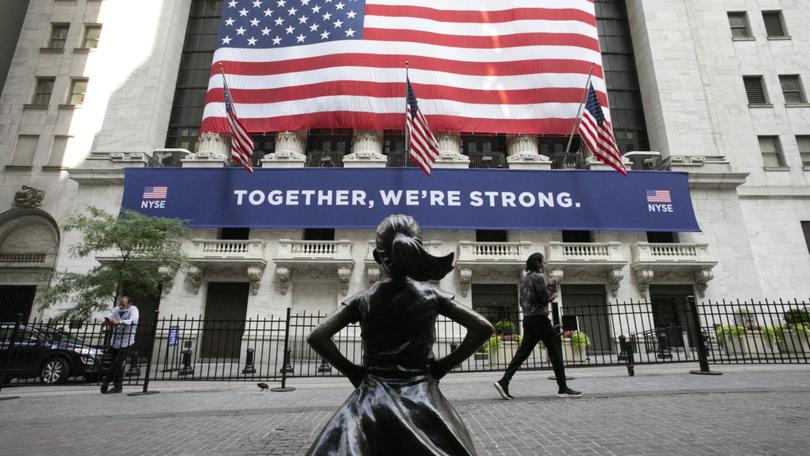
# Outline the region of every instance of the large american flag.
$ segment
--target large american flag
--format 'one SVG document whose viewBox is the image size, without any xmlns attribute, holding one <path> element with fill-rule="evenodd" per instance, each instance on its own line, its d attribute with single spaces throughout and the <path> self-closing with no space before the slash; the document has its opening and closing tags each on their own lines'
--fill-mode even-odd
<svg viewBox="0 0 810 456">
<path fill-rule="evenodd" d="M 597 159 L 610 166 L 623 175 L 627 174 L 621 155 L 617 147 L 610 122 L 606 119 L 593 86 L 589 83 L 585 104 L 578 127 L 578 132 L 585 145 Z"/>
<path fill-rule="evenodd" d="M 438 149 L 438 145 L 430 129 L 426 119 L 420 111 L 416 97 L 409 80 L 406 76 L 407 95 L 406 98 L 406 118 L 405 127 L 406 141 L 410 158 L 429 176 L 433 165 L 439 153 Z"/>
<path fill-rule="evenodd" d="M 222 63 L 244 126 L 251 132 L 328 128 L 402 129 L 402 95 L 405 91 L 404 64 L 409 60 L 414 89 L 420 94 L 420 107 L 434 131 L 450 131 L 568 135 L 576 117 L 589 70 L 594 62 L 593 83 L 602 106 L 607 106 L 593 0 L 225 0 L 204 114 L 203 131 L 228 132 L 223 90 L 223 77 L 217 70 Z"/>
<path fill-rule="evenodd" d="M 254 145 L 252 138 L 236 114 L 232 97 L 226 80 L 223 77 L 223 83 L 224 87 L 223 92 L 226 110 L 226 115 L 228 123 L 228 130 L 231 135 L 231 159 L 245 167 L 248 172 L 253 173 L 252 162 L 252 156 Z"/>
</svg>

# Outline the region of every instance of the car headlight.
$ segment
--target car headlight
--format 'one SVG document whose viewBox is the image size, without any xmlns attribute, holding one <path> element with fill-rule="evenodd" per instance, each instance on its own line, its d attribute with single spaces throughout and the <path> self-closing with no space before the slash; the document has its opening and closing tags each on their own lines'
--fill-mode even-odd
<svg viewBox="0 0 810 456">
<path fill-rule="evenodd" d="M 73 351 L 81 355 L 92 356 L 92 357 L 99 356 L 99 353 L 100 354 L 98 349 L 90 348 L 74 348 Z"/>
</svg>

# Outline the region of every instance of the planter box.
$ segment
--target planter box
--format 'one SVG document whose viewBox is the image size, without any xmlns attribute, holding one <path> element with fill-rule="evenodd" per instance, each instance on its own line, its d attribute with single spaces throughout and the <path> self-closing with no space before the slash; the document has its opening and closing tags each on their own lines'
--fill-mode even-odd
<svg viewBox="0 0 810 456">
<path fill-rule="evenodd" d="M 747 348 L 751 356 L 772 356 L 778 351 L 777 342 L 770 339 L 768 336 L 761 333 L 755 333 L 751 334 L 746 334 L 746 342 L 749 344 Z"/>
<path fill-rule="evenodd" d="M 580 346 L 574 347 L 571 342 L 571 340 L 567 338 L 562 338 L 562 345 L 563 359 L 568 362 L 575 363 L 580 363 L 584 362 L 585 358 L 585 347 Z"/>
<path fill-rule="evenodd" d="M 508 365 L 511 361 L 515 352 L 516 352 L 519 345 L 518 343 L 510 341 L 502 341 L 495 351 L 490 353 L 490 364 L 503 365 Z"/>
<path fill-rule="evenodd" d="M 810 342 L 807 334 L 793 331 L 782 331 L 780 335 L 781 336 L 778 345 L 780 351 L 787 353 L 794 353 L 810 355 Z"/>
<path fill-rule="evenodd" d="M 725 352 L 728 356 L 732 356 L 740 354 L 745 354 L 746 350 L 745 341 L 743 341 L 743 338 L 735 335 L 726 335 L 721 346 Z"/>
</svg>

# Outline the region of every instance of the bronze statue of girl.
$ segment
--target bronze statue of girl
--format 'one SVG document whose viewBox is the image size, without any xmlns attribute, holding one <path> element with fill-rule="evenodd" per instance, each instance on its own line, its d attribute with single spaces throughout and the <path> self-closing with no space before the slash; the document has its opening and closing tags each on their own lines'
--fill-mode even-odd
<svg viewBox="0 0 810 456">
<path fill-rule="evenodd" d="M 411 216 L 391 215 L 377 227 L 374 259 L 384 268 L 387 277 L 345 301 L 339 310 L 328 318 L 309 335 L 308 341 L 312 348 L 349 379 L 356 389 L 326 425 L 309 450 L 309 455 L 475 455 L 475 450 L 470 435 L 459 415 L 438 389 L 438 381 L 459 363 L 473 354 L 493 333 L 493 326 L 480 315 L 454 301 L 452 295 L 419 282 L 441 279 L 453 269 L 453 254 L 442 257 L 431 256 L 422 246 L 418 226 Z M 438 315 L 445 316 L 467 328 L 467 333 L 461 344 L 445 357 L 436 360 L 431 350 L 435 340 L 435 322 Z M 348 360 L 330 338 L 350 323 L 360 323 L 363 348 L 363 365 L 359 366 Z"/>
</svg>

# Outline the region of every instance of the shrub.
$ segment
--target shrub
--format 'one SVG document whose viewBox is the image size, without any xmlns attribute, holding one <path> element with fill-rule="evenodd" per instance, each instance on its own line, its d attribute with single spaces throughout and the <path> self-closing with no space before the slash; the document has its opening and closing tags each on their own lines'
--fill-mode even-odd
<svg viewBox="0 0 810 456">
<path fill-rule="evenodd" d="M 483 352 L 487 353 L 491 353 L 495 351 L 502 343 L 500 336 L 492 336 L 486 341 L 482 347 Z"/>
<path fill-rule="evenodd" d="M 737 310 L 734 314 L 735 323 L 739 326 L 741 326 L 747 329 L 754 329 L 757 325 L 756 314 L 748 308 Z"/>
<path fill-rule="evenodd" d="M 502 335 L 512 335 L 515 331 L 515 327 L 514 323 L 508 320 L 499 320 L 495 325 L 495 329 L 497 334 Z"/>
<path fill-rule="evenodd" d="M 778 342 L 781 331 L 781 325 L 777 325 L 779 326 L 769 327 L 767 326 L 760 328 L 760 332 L 763 337 L 768 339 L 772 342 Z"/>
<path fill-rule="evenodd" d="M 796 308 L 794 309 L 790 309 L 784 313 L 784 318 L 785 322 L 789 325 L 806 325 L 810 324 L 810 312 L 806 309 L 802 309 Z"/>
<path fill-rule="evenodd" d="M 726 337 L 742 337 L 746 332 L 745 328 L 741 326 L 719 326 L 715 328 L 716 337 L 718 344 L 724 344 Z"/>
<path fill-rule="evenodd" d="M 591 346 L 591 341 L 588 335 L 581 331 L 573 331 L 564 337 L 570 339 L 572 347 L 583 348 Z"/>
</svg>

